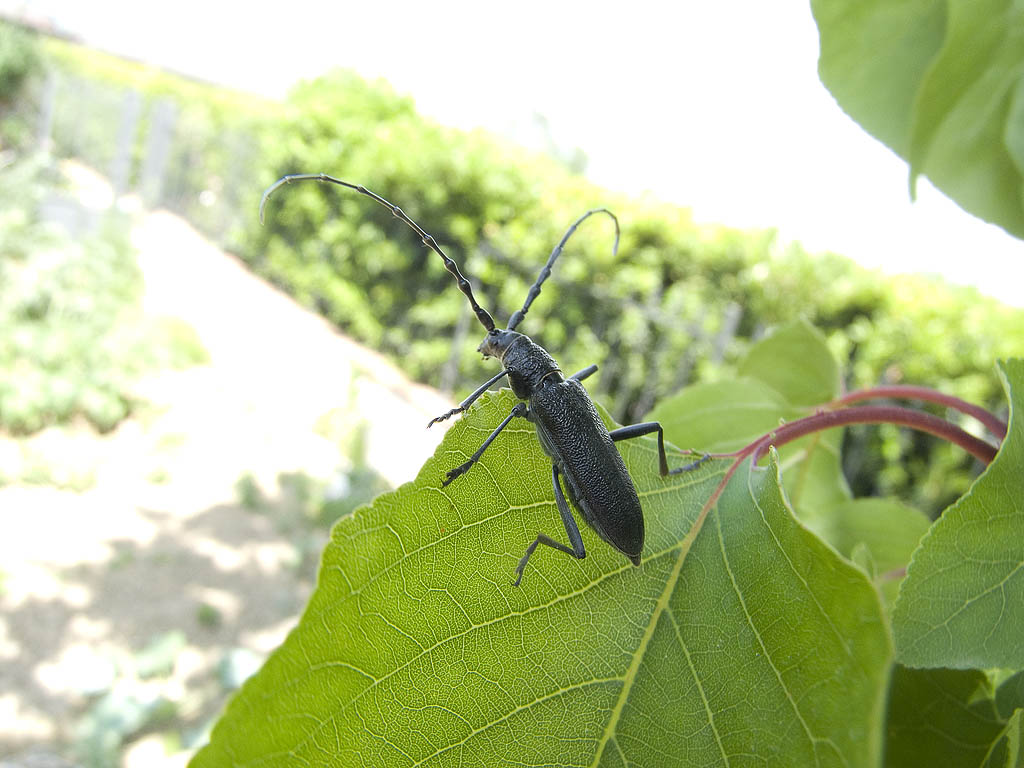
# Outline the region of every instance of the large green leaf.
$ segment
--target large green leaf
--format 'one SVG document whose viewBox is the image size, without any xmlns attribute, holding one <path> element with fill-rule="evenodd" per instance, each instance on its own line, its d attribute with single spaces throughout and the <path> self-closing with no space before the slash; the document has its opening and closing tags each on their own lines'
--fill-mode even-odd
<svg viewBox="0 0 1024 768">
<path fill-rule="evenodd" d="M 842 107 L 868 131 L 904 157 L 908 155 L 914 104 L 918 90 L 930 63 L 940 50 L 945 36 L 946 0 L 812 0 L 811 4 L 820 35 L 819 76 Z"/>
<path fill-rule="evenodd" d="M 564 540 L 551 490 L 550 467 L 529 424 L 518 420 L 501 434 L 474 469 L 447 488 L 439 487 L 444 471 L 464 461 L 515 403 L 510 392 L 482 399 L 448 434 L 416 480 L 338 522 L 323 557 L 318 586 L 300 623 L 262 669 L 234 698 L 193 766 L 264 765 L 609 765 L 876 765 L 880 754 L 891 651 L 878 599 L 864 575 L 799 524 L 783 501 L 775 468 L 739 471 L 707 517 L 700 511 L 724 472 L 725 462 L 710 462 L 693 472 L 663 480 L 656 472 L 656 443 L 649 438 L 618 443 L 642 498 L 647 532 L 643 564 L 636 568 L 585 528 L 586 560 L 578 561 L 546 548 L 536 553 L 519 588 L 511 586 L 514 565 L 539 530 Z"/>
<path fill-rule="evenodd" d="M 820 35 L 819 76 L 846 112 L 910 163 L 912 180 L 922 172 L 967 211 L 997 224 L 1018 237 L 1024 237 L 1024 122 L 1020 119 L 1024 106 L 1024 6 L 1017 0 L 811 0 Z"/>
<path fill-rule="evenodd" d="M 922 541 L 911 562 L 892 614 L 899 661 L 909 666 L 965 668 L 1005 667 L 1011 669 L 1024 669 L 1024 470 L 1024 360 L 1015 359 L 1000 364 L 1010 403 L 1009 431 L 996 457 L 966 495 L 945 511 Z"/>
<path fill-rule="evenodd" d="M 949 0 L 945 45 L 932 63 L 918 93 L 914 113 L 909 157 L 912 179 L 922 172 L 967 210 L 1001 225 L 1019 237 L 1024 236 L 1024 209 L 1021 196 L 1024 180 L 1013 161 L 1005 139 L 1024 134 L 1024 126 L 1008 122 L 1013 93 L 1024 80 L 1024 7 L 1016 0 Z"/>
</svg>

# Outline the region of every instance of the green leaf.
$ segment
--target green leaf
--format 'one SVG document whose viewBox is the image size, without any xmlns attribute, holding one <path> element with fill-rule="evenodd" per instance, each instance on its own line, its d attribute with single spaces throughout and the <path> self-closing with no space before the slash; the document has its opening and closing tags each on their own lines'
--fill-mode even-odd
<svg viewBox="0 0 1024 768">
<path fill-rule="evenodd" d="M 947 34 L 942 50 L 930 67 L 918 93 L 914 114 L 909 158 L 912 180 L 922 172 L 965 209 L 1002 226 L 1017 237 L 1024 237 L 1024 208 L 1021 195 L 1024 184 L 1019 168 L 1015 166 L 1004 139 L 1024 135 L 1024 125 L 1009 122 L 1013 95 L 1024 79 L 1024 7 L 1014 0 L 948 0 Z"/>
<path fill-rule="evenodd" d="M 835 510 L 834 520 L 839 523 L 821 532 L 824 538 L 844 555 L 849 555 L 855 545 L 862 542 L 867 544 L 877 568 L 882 571 L 906 566 L 929 526 L 929 520 L 918 510 L 908 506 L 897 500 L 880 498 L 849 499 Z"/>
<path fill-rule="evenodd" d="M 898 572 L 906 567 L 914 551 L 929 528 L 929 521 L 920 511 L 893 499 L 865 498 L 847 500 L 831 508 L 828 513 L 808 522 L 809 526 L 842 554 L 852 559 L 856 548 L 863 545 L 870 554 L 870 560 L 877 575 L 877 582 L 889 604 L 895 601 L 899 584 L 902 579 Z"/>
<path fill-rule="evenodd" d="M 808 407 L 824 404 L 835 398 L 840 390 L 839 366 L 831 354 L 821 333 L 802 319 L 777 329 L 753 346 L 739 367 L 739 375 L 761 380 L 783 396 L 790 405 Z"/>
<path fill-rule="evenodd" d="M 653 728 L 669 737 L 643 757 L 630 755 L 623 762 L 640 765 L 729 765 L 746 760 L 782 765 L 877 765 L 889 652 L 887 633 L 879 623 L 879 603 L 858 569 L 843 561 L 793 517 L 779 486 L 775 452 L 771 469 L 741 470 L 746 479 L 732 481 L 694 546 L 681 578 L 687 587 L 672 594 L 669 615 L 644 659 L 652 659 L 637 706 L 644 715 L 624 719 L 623 730 L 635 724 L 643 740 Z M 691 714 L 701 705 L 708 714 L 712 732 L 700 731 Z M 678 697 L 682 691 L 687 697 L 679 707 L 667 706 L 662 696 Z M 708 746 L 701 752 L 690 746 L 699 740 Z M 685 659 L 671 661 L 681 651 Z M 844 711 L 853 717 L 844 724 Z"/>
<path fill-rule="evenodd" d="M 998 712 L 1004 718 L 1010 717 L 1014 710 L 1024 708 L 1024 672 L 1018 672 L 1002 682 L 997 689 L 995 699 Z"/>
<path fill-rule="evenodd" d="M 956 669 L 1002 667 L 1016 670 L 1024 667 L 1024 467 L 1024 360 L 1016 359 L 999 364 L 1010 402 L 1010 426 L 998 455 L 966 494 L 935 523 L 914 554 L 893 612 L 893 627 L 900 662 L 909 666 L 950 667 Z"/>
<path fill-rule="evenodd" d="M 618 443 L 644 504 L 647 533 L 643 564 L 636 568 L 584 527 L 584 561 L 543 548 L 530 561 L 521 587 L 511 587 L 513 568 L 539 530 L 564 540 L 551 489 L 550 460 L 543 456 L 531 425 L 518 419 L 503 432 L 472 471 L 445 489 L 439 486 L 444 471 L 464 461 L 515 404 L 506 390 L 484 398 L 452 430 L 416 480 L 338 522 L 324 554 L 317 588 L 297 628 L 231 702 L 193 766 L 264 765 L 732 765 L 749 760 L 768 765 L 877 765 L 891 652 L 877 596 L 862 574 L 797 522 L 780 494 L 776 468 L 738 471 L 711 513 L 701 509 L 722 476 L 726 462 L 709 462 L 694 472 L 663 479 L 656 472 L 656 441 L 646 438 Z"/>
<path fill-rule="evenodd" d="M 819 76 L 843 109 L 869 132 L 905 158 L 909 150 L 913 108 L 918 91 L 929 65 L 941 48 L 945 34 L 946 0 L 874 0 L 858 2 L 847 0 L 812 0 L 811 4 L 820 35 Z"/>
<path fill-rule="evenodd" d="M 802 520 L 812 528 L 816 528 L 824 515 L 832 515 L 837 505 L 849 500 L 851 493 L 842 470 L 840 450 L 842 441 L 842 429 L 833 429 L 826 432 L 812 434 L 783 447 L 780 452 L 783 463 L 783 478 L 787 496 L 798 512 Z"/>
<path fill-rule="evenodd" d="M 1024 709 L 1017 709 L 1008 720 L 1004 730 L 1004 737 L 998 745 L 999 749 L 993 751 L 993 757 L 987 765 L 998 766 L 1005 768 L 1024 768 Z"/>
<path fill-rule="evenodd" d="M 986 675 L 976 670 L 912 669 L 897 665 L 893 675 L 890 698 L 885 765 L 889 768 L 917 768 L 921 766 L 977 767 L 985 764 L 985 759 L 1003 733 L 1003 724 L 996 715 Z"/>
<path fill-rule="evenodd" d="M 812 7 L 820 33 L 819 75 L 843 109 L 869 131 L 908 161 L 912 183 L 921 172 L 967 211 L 1002 227 L 1019 238 L 1024 236 L 1024 95 L 1024 6 L 1014 0 L 812 0 Z"/>
</svg>

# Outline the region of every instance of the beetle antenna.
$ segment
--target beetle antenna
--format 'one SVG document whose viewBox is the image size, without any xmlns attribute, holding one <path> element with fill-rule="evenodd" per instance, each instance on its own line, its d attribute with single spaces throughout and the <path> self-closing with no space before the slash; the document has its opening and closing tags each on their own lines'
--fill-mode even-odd
<svg viewBox="0 0 1024 768">
<path fill-rule="evenodd" d="M 612 212 L 604 208 L 599 208 L 588 211 L 575 221 L 568 229 L 550 255 L 546 263 L 540 272 L 537 279 L 529 290 L 523 307 L 514 313 L 508 324 L 508 330 L 513 330 L 522 321 L 530 306 L 540 293 L 542 283 L 550 276 L 552 265 L 561 254 L 566 243 L 582 222 L 592 215 L 599 213 L 607 214 L 613 220 L 615 228 L 615 239 L 612 251 L 613 257 L 617 254 L 620 232 L 618 219 Z"/>
<path fill-rule="evenodd" d="M 292 182 L 311 180 L 336 184 L 356 191 L 370 198 L 391 211 L 392 215 L 406 224 L 419 236 L 423 243 L 442 258 L 446 270 L 455 277 L 459 289 L 468 299 L 477 318 L 488 331 L 495 331 L 495 324 L 489 313 L 480 306 L 475 299 L 470 283 L 459 270 L 457 265 L 438 245 L 432 235 L 426 232 L 399 207 L 361 185 L 352 184 L 337 178 L 324 174 L 296 174 L 284 176 L 264 191 L 260 204 L 259 217 L 262 225 L 265 206 L 270 197 L 277 189 Z"/>
</svg>

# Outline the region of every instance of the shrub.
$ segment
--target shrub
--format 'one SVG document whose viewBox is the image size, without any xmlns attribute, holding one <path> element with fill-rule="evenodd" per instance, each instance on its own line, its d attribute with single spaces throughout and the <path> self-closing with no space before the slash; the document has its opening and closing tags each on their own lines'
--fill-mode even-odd
<svg viewBox="0 0 1024 768">
<path fill-rule="evenodd" d="M 0 22 L 0 105 L 9 106 L 20 94 L 29 77 L 39 72 L 43 65 L 35 34 L 5 22 Z"/>
<path fill-rule="evenodd" d="M 61 230 L 41 220 L 37 212 L 42 198 L 53 186 L 46 179 L 46 166 L 35 158 L 0 169 L 0 284 L 5 285 L 0 297 L 0 427 L 15 433 L 28 433 L 81 415 L 100 430 L 110 430 L 136 406 L 131 387 L 139 373 L 156 366 L 194 364 L 203 353 L 192 330 L 175 323 L 148 321 L 141 313 L 142 276 L 128 238 L 127 222 L 115 214 L 106 219 L 89 236 L 73 241 Z"/>
<path fill-rule="evenodd" d="M 570 223 L 589 207 L 608 206 L 623 224 L 619 255 L 613 258 L 611 224 L 602 217 L 587 222 L 576 234 L 522 327 L 550 348 L 567 371 L 601 363 L 590 387 L 619 421 L 639 421 L 655 402 L 694 380 L 727 374 L 766 327 L 804 316 L 822 330 L 847 371 L 847 388 L 912 381 L 998 408 L 1001 388 L 990 361 L 1019 352 L 1024 313 L 930 278 L 890 279 L 833 254 L 809 254 L 797 244 L 781 247 L 772 232 L 695 225 L 686 210 L 648 199 L 625 199 L 573 175 L 560 162 L 516 148 L 486 133 L 451 130 L 419 116 L 411 99 L 343 71 L 298 86 L 284 107 L 62 44 L 51 46 L 60 67 L 107 89 L 135 89 L 144 101 L 132 167 L 141 167 L 150 117 L 158 103 L 172 104 L 177 116 L 164 190 L 167 203 L 221 242 L 228 242 L 257 271 L 361 341 L 393 357 L 415 379 L 467 392 L 491 372 L 474 356 L 480 331 L 441 263 L 413 233 L 368 199 L 312 184 L 281 189 L 269 203 L 264 228 L 255 216 L 261 189 L 286 173 L 324 171 L 359 182 L 395 202 L 432 233 L 475 283 L 478 299 L 502 323 L 519 307 L 542 262 Z M 855 487 L 866 492 L 892 492 L 934 511 L 962 492 L 971 475 L 968 462 L 931 442 L 887 432 L 849 430 L 847 470 Z M 72 152 L 71 134 L 55 129 L 55 141 Z"/>
</svg>

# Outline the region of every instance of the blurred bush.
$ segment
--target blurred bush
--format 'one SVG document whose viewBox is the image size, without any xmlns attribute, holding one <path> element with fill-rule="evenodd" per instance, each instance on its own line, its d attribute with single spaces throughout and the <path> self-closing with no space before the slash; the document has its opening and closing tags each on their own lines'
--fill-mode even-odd
<svg viewBox="0 0 1024 768">
<path fill-rule="evenodd" d="M 29 81 L 43 71 L 43 58 L 36 35 L 19 27 L 0 21 L 0 134 L 3 138 L 0 146 L 22 146 L 30 139 L 32 125 L 16 107 L 25 97 Z"/>
<path fill-rule="evenodd" d="M 136 405 L 131 394 L 133 382 L 144 371 L 160 366 L 181 366 L 200 361 L 204 353 L 193 331 L 177 323 L 147 319 L 141 313 L 142 277 L 129 242 L 127 222 L 113 213 L 85 237 L 74 241 L 61 229 L 40 220 L 40 203 L 55 187 L 48 164 L 42 158 L 32 158 L 0 167 L 0 319 L 0 427 L 14 433 L 29 433 L 80 415 L 103 431 L 111 429 Z"/>
<path fill-rule="evenodd" d="M 357 194 L 315 183 L 281 188 L 268 204 L 266 226 L 260 227 L 254 214 L 263 188 L 287 173 L 326 172 L 363 184 L 395 202 L 432 234 L 474 283 L 478 299 L 502 324 L 521 303 L 538 270 L 569 224 L 590 207 L 608 206 L 623 224 L 619 256 L 612 256 L 612 222 L 595 216 L 580 228 L 521 328 L 551 350 L 568 373 L 597 361 L 602 369 L 587 385 L 621 422 L 640 420 L 656 401 L 691 381 L 725 376 L 750 344 L 771 326 L 804 315 L 825 333 L 834 352 L 847 364 L 849 389 L 899 382 L 931 386 L 996 409 L 1004 407 L 993 360 L 1024 351 L 1024 313 L 933 278 L 887 278 L 833 254 L 809 254 L 797 244 L 781 245 L 772 231 L 746 231 L 694 224 L 687 210 L 646 198 L 629 199 L 591 184 L 551 157 L 532 154 L 483 132 L 465 132 L 442 127 L 419 115 L 412 100 L 348 72 L 336 72 L 298 86 L 282 106 L 59 44 L 51 52 L 63 73 L 139 94 L 144 116 L 132 141 L 141 168 L 148 123 L 160 102 L 178 116 L 168 165 L 181 205 L 167 204 L 235 250 L 259 272 L 363 342 L 393 357 L 415 379 L 465 393 L 495 370 L 474 354 L 482 332 L 438 258 L 386 209 Z M 970 459 L 929 438 L 892 430 L 849 430 L 846 442 L 846 469 L 857 492 L 899 494 L 933 512 L 965 489 L 975 469 Z M 70 154 L 87 130 L 54 128 L 54 142 Z M 224 204 L 229 225 L 200 203 L 212 197 Z"/>
<path fill-rule="evenodd" d="M 33 33 L 7 23 L 0 23 L 0 104 L 10 104 L 21 92 L 22 88 L 29 77 L 42 69 L 42 58 L 38 48 L 36 37 Z"/>
</svg>

